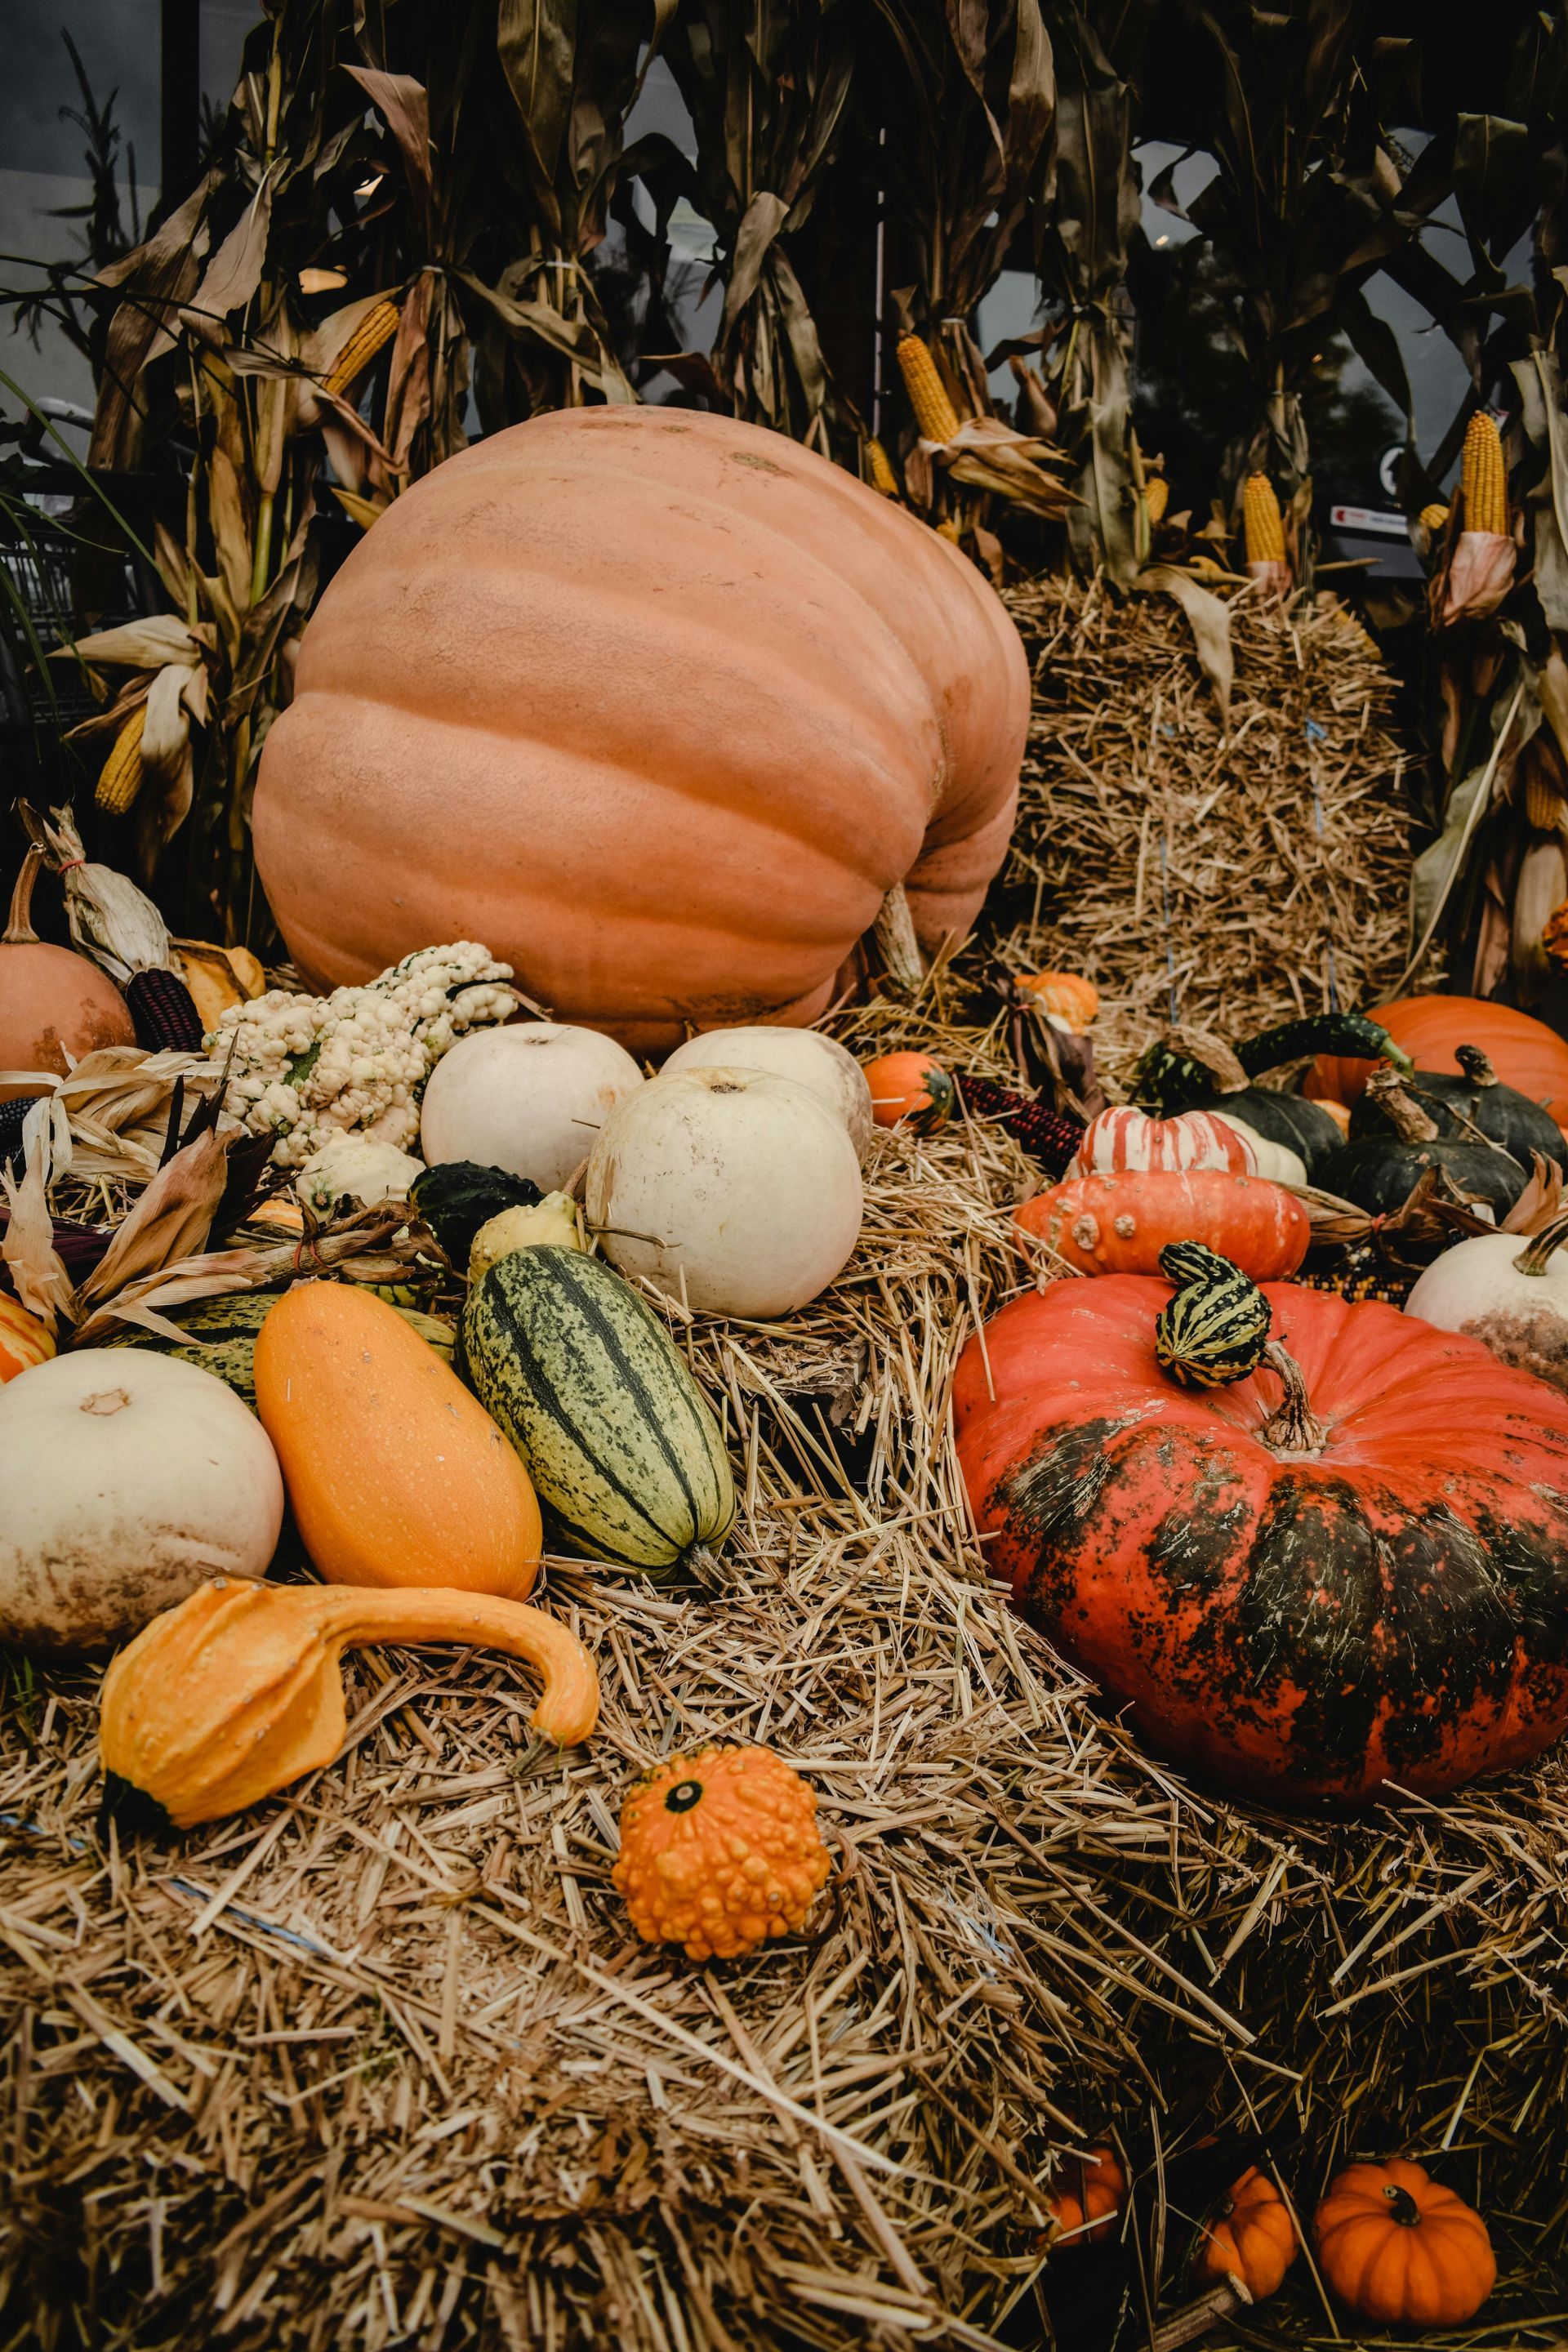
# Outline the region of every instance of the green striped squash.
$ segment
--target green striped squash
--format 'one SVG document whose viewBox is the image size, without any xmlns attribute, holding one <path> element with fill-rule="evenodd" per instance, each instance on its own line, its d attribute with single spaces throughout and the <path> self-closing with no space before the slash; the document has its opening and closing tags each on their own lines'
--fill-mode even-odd
<svg viewBox="0 0 1568 2352">
<path fill-rule="evenodd" d="M 1260 1366 L 1269 1339 L 1272 1310 L 1258 1286 L 1234 1264 L 1199 1243 L 1180 1241 L 1161 1250 L 1160 1271 L 1178 1287 L 1156 1318 L 1154 1349 L 1157 1363 L 1181 1385 L 1213 1388 L 1240 1381 Z"/>
<path fill-rule="evenodd" d="M 519 1453 L 565 1542 L 575 1551 L 658 1574 L 723 1539 L 737 1508 L 731 1469 L 717 1422 L 663 1326 L 632 1289 L 603 1263 L 574 1250 L 542 1244 L 510 1255 L 497 1263 L 470 1294 L 461 1326 L 461 1353 L 468 1382 Z"/>
<path fill-rule="evenodd" d="M 254 1411 L 254 1350 L 259 1328 L 278 1298 L 277 1291 L 251 1291 L 204 1300 L 171 1311 L 166 1318 L 190 1336 L 188 1344 L 177 1345 L 162 1334 L 123 1325 L 103 1344 L 109 1347 L 148 1349 L 187 1361 L 224 1381 Z M 451 1324 L 390 1300 L 405 1321 L 447 1360 L 450 1361 L 456 1335 Z"/>
</svg>

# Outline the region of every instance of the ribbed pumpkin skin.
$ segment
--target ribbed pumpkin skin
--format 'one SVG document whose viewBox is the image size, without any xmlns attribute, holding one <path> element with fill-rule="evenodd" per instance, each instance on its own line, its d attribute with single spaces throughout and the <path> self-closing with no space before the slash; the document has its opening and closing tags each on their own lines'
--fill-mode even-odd
<svg viewBox="0 0 1568 2352">
<path fill-rule="evenodd" d="M 1488 1055 L 1500 1081 L 1539 1102 L 1568 1095 L 1568 1042 L 1535 1016 L 1485 1000 L 1430 993 L 1369 1009 L 1372 1015 L 1424 1071 L 1459 1072 L 1453 1048 L 1459 1044 L 1475 1045 Z M 1302 1088 L 1309 1097 L 1354 1103 L 1362 1094 L 1373 1064 L 1355 1058 L 1320 1055 Z"/>
<path fill-rule="evenodd" d="M 717 1423 L 666 1331 L 635 1292 L 605 1265 L 579 1252 L 542 1244 L 500 1259 L 470 1294 L 460 1331 L 465 1368 L 475 1391 L 521 1454 L 539 1494 L 574 1550 L 656 1573 L 670 1570 L 694 1545 L 716 1546 L 728 1532 L 736 1513 L 732 1476 Z"/>
<path fill-rule="evenodd" d="M 1123 1170 L 1174 1171 L 1216 1167 L 1240 1173 L 1257 1173 L 1258 1154 L 1249 1138 L 1219 1116 L 1205 1112 L 1183 1112 L 1169 1119 L 1153 1118 L 1137 1108 L 1118 1107 L 1105 1110 L 1091 1120 L 1068 1172 L 1068 1177 Z"/>
<path fill-rule="evenodd" d="M 1012 1579 L 1016 1603 L 1133 1717 L 1150 1743 L 1246 1791 L 1364 1803 L 1387 1779 L 1429 1795 L 1537 1754 L 1568 1725 L 1568 1402 L 1468 1340 L 1425 1328 L 1391 1308 L 1270 1283 L 1273 1329 L 1302 1370 L 1312 1412 L 1329 1424 L 1319 1457 L 1282 1460 L 1257 1434 L 1279 1401 L 1279 1380 L 1267 1370 L 1223 1390 L 1181 1391 L 1156 1367 L 1153 1326 L 1171 1286 L 1140 1276 L 1064 1282 L 1012 1302 L 963 1353 L 953 1392 L 960 1461 L 994 1571 Z"/>
<path fill-rule="evenodd" d="M 331 1583 L 385 1588 L 438 1587 L 521 1601 L 536 1580 L 542 1548 L 542 1518 L 528 1476 L 505 1438 L 445 1362 L 389 1305 L 345 1284 L 316 1282 L 298 1286 L 276 1302 L 255 1343 L 254 1374 L 257 1411 L 279 1456 L 300 1537 L 317 1570 Z"/>
<path fill-rule="evenodd" d="M 1012 621 L 976 570 L 935 532 L 816 454 L 760 428 L 692 412 L 618 406 L 557 412 L 494 436 L 443 465 L 384 513 L 331 583 L 305 635 L 294 700 L 268 735 L 256 803 L 257 860 L 292 956 L 315 982 L 362 981 L 430 939 L 480 938 L 560 1019 L 607 1029 L 639 1054 L 668 1051 L 691 1025 L 815 1020 L 889 887 L 908 879 L 916 928 L 929 942 L 971 923 L 1010 835 L 1028 707 L 1028 668 Z"/>
<path fill-rule="evenodd" d="M 1363 2316 L 1387 2323 L 1444 2327 L 1459 2325 L 1474 2315 L 1496 2284 L 1496 2263 L 1485 2221 L 1452 2190 L 1432 2179 L 1420 2164 L 1394 2158 L 1383 2164 L 1353 2163 L 1338 2173 L 1313 2217 L 1313 2233 L 1320 2268 L 1334 2293 Z"/>
</svg>

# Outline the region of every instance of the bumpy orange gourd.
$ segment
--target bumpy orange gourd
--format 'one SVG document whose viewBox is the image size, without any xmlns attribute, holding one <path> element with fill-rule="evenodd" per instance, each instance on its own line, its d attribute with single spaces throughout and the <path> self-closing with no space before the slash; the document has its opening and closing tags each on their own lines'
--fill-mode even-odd
<svg viewBox="0 0 1568 2352">
<path fill-rule="evenodd" d="M 1074 2243 L 1082 2244 L 1109 2235 L 1121 2209 L 1127 2185 L 1125 2173 L 1116 2150 L 1108 2143 L 1097 2143 L 1082 2156 L 1069 2158 L 1064 2173 L 1065 2189 L 1047 2201 L 1053 2219 L 1052 2241 L 1071 2237 Z"/>
<path fill-rule="evenodd" d="M 1422 2166 L 1404 2158 L 1383 2163 L 1353 2163 L 1337 2175 L 1313 2217 L 1313 2238 L 1320 2269 L 1332 2290 L 1359 2315 L 1382 2322 L 1446 2327 L 1464 2323 L 1480 2307 L 1495 2283 L 1496 2263 L 1484 2219 L 1455 2193 L 1433 2180 Z"/>
<path fill-rule="evenodd" d="M 332 1760 L 346 1736 L 345 1703 L 339 1663 L 343 1648 L 378 1642 L 462 1643 L 503 1651 L 540 1668 L 545 1686 L 531 1724 L 542 1736 L 567 1746 L 587 1739 L 596 1724 L 600 1686 L 591 1657 L 567 1627 L 538 1610 L 486 1594 L 449 1590 L 370 1591 L 216 1579 L 152 1622 L 110 1665 L 101 1692 L 100 1751 L 105 1770 L 158 1806 L 180 1827 L 226 1817 Z"/>
<path fill-rule="evenodd" d="M 521 1599 L 532 1588 L 541 1558 L 542 1525 L 537 1499 L 522 1462 L 491 1418 L 441 1359 L 387 1303 L 347 1284 L 311 1281 L 288 1291 L 268 1315 L 255 1344 L 254 1376 L 258 1413 L 277 1453 L 300 1537 L 316 1568 L 330 1582 L 385 1587 L 447 1587 Z"/>
<path fill-rule="evenodd" d="M 1250 2167 L 1235 2181 L 1203 2230 L 1193 2267 L 1199 2282 L 1217 2283 L 1229 2278 L 1238 2278 L 1255 2303 L 1276 2294 L 1300 2249 L 1291 2212 L 1276 2183 L 1257 2167 Z"/>
<path fill-rule="evenodd" d="M 816 1792 L 780 1756 L 766 1748 L 707 1748 L 666 1761 L 633 1787 L 621 1815 L 621 1853 L 612 1874 L 638 1936 L 647 1942 L 680 1942 L 692 1960 L 735 1957 L 771 1938 L 801 1930 L 830 1869 L 830 1859 L 816 1825 Z"/>
<path fill-rule="evenodd" d="M 12 1297 L 0 1295 L 0 1385 L 56 1354 L 55 1341 L 45 1325 Z"/>
<path fill-rule="evenodd" d="M 1085 1274 L 1159 1274 L 1161 1251 L 1173 1241 L 1196 1240 L 1226 1256 L 1255 1281 L 1289 1277 L 1300 1266 L 1310 1240 L 1310 1220 L 1300 1201 L 1268 1180 L 1220 1169 L 1103 1171 L 1068 1180 L 1021 1203 L 1013 1222 Z"/>
<path fill-rule="evenodd" d="M 1022 977 L 1019 984 L 1034 995 L 1045 1011 L 1066 1022 L 1072 1030 L 1080 1034 L 1088 1030 L 1097 1016 L 1100 1002 L 1098 988 L 1083 975 L 1068 971 L 1048 971 Z"/>
<path fill-rule="evenodd" d="M 871 1097 L 874 1120 L 881 1128 L 907 1124 L 918 1134 L 932 1133 L 947 1123 L 957 1099 L 952 1078 L 938 1061 L 924 1053 L 906 1051 L 879 1057 L 863 1066 Z"/>
<path fill-rule="evenodd" d="M 330 584 L 305 634 L 292 703 L 268 735 L 254 811 L 258 865 L 293 959 L 314 982 L 362 982 L 434 938 L 482 940 L 563 1022 L 605 1028 L 638 1054 L 663 1054 L 692 1028 L 816 1020 L 890 887 L 903 882 L 918 934 L 932 948 L 972 922 L 1008 844 L 1028 711 L 1028 667 L 1013 622 L 976 567 L 900 506 L 787 437 L 724 417 L 656 406 L 616 405 L 557 412 L 493 435 L 442 465 L 384 512 Z"/>
</svg>

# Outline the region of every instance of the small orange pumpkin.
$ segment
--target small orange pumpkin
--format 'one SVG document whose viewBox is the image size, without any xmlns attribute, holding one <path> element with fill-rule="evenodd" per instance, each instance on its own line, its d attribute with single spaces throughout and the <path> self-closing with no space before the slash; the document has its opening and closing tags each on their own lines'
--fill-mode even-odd
<svg viewBox="0 0 1568 2352">
<path fill-rule="evenodd" d="M 956 1097 L 952 1076 L 931 1055 L 911 1050 L 882 1056 L 864 1066 L 864 1074 L 869 1087 L 875 1123 L 886 1128 L 907 1123 L 917 1134 L 931 1134 L 946 1124 L 954 1108 Z"/>
<path fill-rule="evenodd" d="M 1313 2216 L 1313 2237 L 1321 2273 L 1335 2294 L 1359 2315 L 1385 2323 L 1455 2326 L 1471 2318 L 1496 2283 L 1496 2262 L 1484 2219 L 1455 2193 L 1434 2181 L 1421 2165 L 1397 2158 L 1384 2163 L 1353 2163 L 1337 2174 Z"/>
<path fill-rule="evenodd" d="M 1097 2143 L 1083 2155 L 1070 2158 L 1063 2172 L 1064 2189 L 1047 2201 L 1052 2217 L 1051 2242 L 1070 2237 L 1079 2245 L 1108 2236 L 1121 2210 L 1127 2188 L 1126 2175 L 1115 2148 L 1108 2143 Z"/>
<path fill-rule="evenodd" d="M 830 1869 L 830 1859 L 816 1823 L 816 1792 L 780 1756 L 766 1748 L 705 1748 L 661 1764 L 632 1787 L 622 1808 L 620 1856 L 612 1872 L 613 1883 L 626 1900 L 633 1927 L 644 1942 L 681 1942 L 691 1960 L 737 1957 L 768 1939 L 801 1930 Z"/>
<path fill-rule="evenodd" d="M 1034 995 L 1045 1012 L 1065 1022 L 1070 1030 L 1080 1034 L 1090 1027 L 1099 1011 L 1100 998 L 1097 987 L 1082 974 L 1068 971 L 1049 971 L 1021 976 L 1018 984 Z"/>
<path fill-rule="evenodd" d="M 1300 2248 L 1291 2212 L 1275 2181 L 1256 2167 L 1250 2167 L 1233 2183 L 1205 2226 L 1194 2262 L 1194 2275 L 1201 2283 L 1216 2284 L 1231 2278 L 1239 2279 L 1255 2303 L 1277 2293 Z"/>
<path fill-rule="evenodd" d="M 11 1297 L 0 1295 L 0 1385 L 56 1354 L 55 1341 L 47 1328 Z"/>
</svg>

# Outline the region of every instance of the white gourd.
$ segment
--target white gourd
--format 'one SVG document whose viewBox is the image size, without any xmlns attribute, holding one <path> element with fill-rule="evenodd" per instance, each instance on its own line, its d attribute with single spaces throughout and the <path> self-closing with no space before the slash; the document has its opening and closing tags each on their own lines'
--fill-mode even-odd
<svg viewBox="0 0 1568 2352">
<path fill-rule="evenodd" d="M 1217 1111 L 1211 1114 L 1240 1135 L 1252 1146 L 1257 1160 L 1257 1173 L 1271 1181 L 1281 1184 L 1305 1186 L 1308 1181 L 1305 1162 L 1298 1153 L 1289 1147 L 1271 1139 L 1228 1112 Z"/>
<path fill-rule="evenodd" d="M 328 1213 L 345 1195 L 368 1207 L 388 1200 L 404 1200 L 425 1164 L 395 1146 L 359 1135 L 346 1134 L 325 1144 L 306 1161 L 294 1183 L 298 1198 L 319 1213 Z"/>
<path fill-rule="evenodd" d="M 655 1078 L 612 1114 L 590 1160 L 585 1186 L 586 1222 L 615 1265 L 700 1311 L 764 1319 L 792 1313 L 829 1286 L 853 1254 L 862 1219 L 862 1183 L 855 1150 L 842 1121 L 796 1082 L 758 1071 L 723 1067 L 679 1071 Z"/>
<path fill-rule="evenodd" d="M 860 1065 L 845 1047 L 818 1031 L 770 1025 L 707 1031 L 684 1042 L 663 1063 L 663 1076 L 685 1070 L 727 1066 L 764 1071 L 803 1085 L 844 1121 L 859 1160 L 864 1164 L 876 1130 L 870 1089 Z"/>
<path fill-rule="evenodd" d="M 181 1601 L 209 1575 L 263 1576 L 277 1545 L 285 1498 L 277 1458 L 258 1420 L 223 1381 L 198 1367 L 149 1350 L 86 1349 L 38 1365 L 0 1388 L 0 1641 L 45 1655 L 102 1648 L 130 1636 L 160 1610 Z"/>
<path fill-rule="evenodd" d="M 1455 1244 L 1421 1274 L 1406 1302 L 1405 1312 L 1443 1329 L 1479 1339 L 1501 1360 L 1531 1372 L 1568 1394 L 1568 1218 L 1559 1218 L 1531 1240 L 1507 1234 L 1476 1235 Z"/>
<path fill-rule="evenodd" d="M 457 1042 L 437 1065 L 425 1091 L 421 1118 L 421 1148 L 429 1164 L 465 1160 L 529 1179 L 545 1192 L 561 1189 L 586 1160 L 610 1111 L 646 1083 L 637 1063 L 613 1039 L 585 1027 L 534 1022 L 475 1033 Z"/>
</svg>

